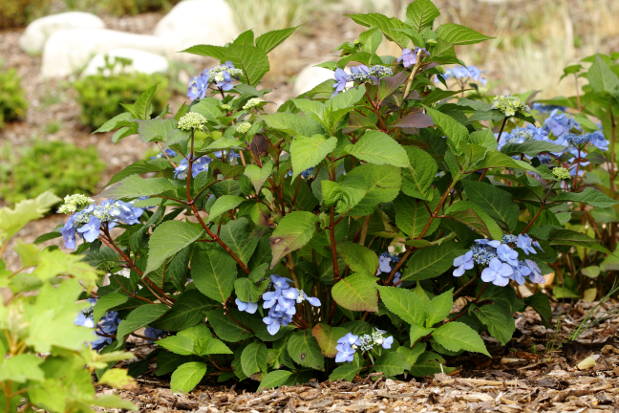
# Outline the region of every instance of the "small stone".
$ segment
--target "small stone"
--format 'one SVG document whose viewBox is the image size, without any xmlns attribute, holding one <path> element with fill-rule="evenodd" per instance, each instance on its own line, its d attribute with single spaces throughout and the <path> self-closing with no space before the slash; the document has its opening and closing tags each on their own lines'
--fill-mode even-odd
<svg viewBox="0 0 619 413">
<path fill-rule="evenodd" d="M 584 370 L 593 368 L 596 364 L 596 361 L 599 359 L 600 355 L 595 354 L 597 355 L 592 355 L 584 359 L 578 363 L 576 367 L 580 370 Z"/>
<path fill-rule="evenodd" d="M 327 80 L 334 79 L 334 72 L 328 69 L 311 65 L 304 68 L 298 75 L 294 84 L 294 94 L 299 95 L 305 93 Z"/>
</svg>

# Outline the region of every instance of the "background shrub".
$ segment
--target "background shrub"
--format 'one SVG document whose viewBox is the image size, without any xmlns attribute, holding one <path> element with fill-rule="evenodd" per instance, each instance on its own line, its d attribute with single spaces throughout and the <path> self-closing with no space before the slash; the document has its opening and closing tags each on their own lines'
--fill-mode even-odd
<svg viewBox="0 0 619 413">
<path fill-rule="evenodd" d="M 112 76 L 96 75 L 88 76 L 76 82 L 74 86 L 78 94 L 78 102 L 81 107 L 81 119 L 84 124 L 94 129 L 101 126 L 106 120 L 124 111 L 122 104 L 133 104 L 142 93 L 157 83 L 158 91 L 153 101 L 155 111 L 160 111 L 164 107 L 169 95 L 168 90 L 168 79 L 162 75 L 151 75 L 136 73 L 134 74 L 120 74 Z"/>
<path fill-rule="evenodd" d="M 82 10 L 104 12 L 118 15 L 129 14 L 133 14 L 163 10 L 166 11 L 181 0 L 65 0 L 65 5 L 68 9 L 75 10 Z"/>
<path fill-rule="evenodd" d="M 22 26 L 26 24 L 32 20 L 45 14 L 52 0 L 0 0 L 0 29 L 10 28 Z"/>
<path fill-rule="evenodd" d="M 100 179 L 101 174 L 105 167 L 94 147 L 85 149 L 79 148 L 72 144 L 63 142 L 36 141 L 32 146 L 26 149 L 18 160 L 9 163 L 9 167 L 1 171 L 0 197 L 9 203 L 14 203 L 24 199 L 34 197 L 49 189 L 61 197 L 75 192 L 85 193 L 92 193 Z M 8 163 L 8 159 L 2 159 L 3 163 Z"/>
<path fill-rule="evenodd" d="M 0 128 L 3 127 L 5 122 L 17 120 L 25 116 L 27 108 L 27 104 L 21 84 L 19 76 L 15 69 L 10 69 L 6 70 L 0 70 Z"/>
</svg>

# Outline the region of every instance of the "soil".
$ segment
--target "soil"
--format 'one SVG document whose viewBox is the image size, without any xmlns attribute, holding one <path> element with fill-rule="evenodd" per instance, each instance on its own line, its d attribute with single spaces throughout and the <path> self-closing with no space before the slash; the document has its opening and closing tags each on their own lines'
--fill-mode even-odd
<svg viewBox="0 0 619 413">
<path fill-rule="evenodd" d="M 168 387 L 170 382 L 151 377 L 138 379 L 136 386 L 124 390 L 100 389 L 101 393 L 113 392 L 135 403 L 141 412 L 176 413 L 205 412 L 442 412 L 619 412 L 619 301 L 611 301 L 604 303 L 555 304 L 553 318 L 555 323 L 553 328 L 544 327 L 535 311 L 529 310 L 517 315 L 515 337 L 505 348 L 487 339 L 493 358 L 470 356 L 454 360 L 449 364 L 459 368 L 449 375 L 439 374 L 432 377 L 403 380 L 386 379 L 378 375 L 358 379 L 354 382 L 312 382 L 259 392 L 233 387 L 201 385 L 189 394 L 174 393 Z M 581 333 L 575 338 L 573 333 L 579 329 Z"/>
</svg>

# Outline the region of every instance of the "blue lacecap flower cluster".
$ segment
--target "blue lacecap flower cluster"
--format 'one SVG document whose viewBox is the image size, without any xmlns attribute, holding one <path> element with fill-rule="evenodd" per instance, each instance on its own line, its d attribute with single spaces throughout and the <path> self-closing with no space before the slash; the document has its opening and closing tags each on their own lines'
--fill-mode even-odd
<svg viewBox="0 0 619 413">
<path fill-rule="evenodd" d="M 359 350 L 363 352 L 372 350 L 374 347 L 379 346 L 385 349 L 390 349 L 394 340 L 392 336 L 384 337 L 385 331 L 376 329 L 370 334 L 366 334 L 359 336 L 349 332 L 338 340 L 336 346 L 337 353 L 335 359 L 336 363 L 349 362 L 353 362 L 355 353 Z"/>
<path fill-rule="evenodd" d="M 346 89 L 347 83 L 352 82 L 359 84 L 370 82 L 376 84 L 377 84 L 381 78 L 387 77 L 393 75 L 393 70 L 386 66 L 380 65 L 376 65 L 369 67 L 365 65 L 361 64 L 362 65 L 352 66 L 349 73 L 340 68 L 336 69 L 334 74 L 335 78 L 335 82 L 333 86 L 334 90 L 334 94 L 340 93 Z"/>
<path fill-rule="evenodd" d="M 269 334 L 274 335 L 279 331 L 281 327 L 290 324 L 297 310 L 296 305 L 306 301 L 312 306 L 318 307 L 322 304 L 318 298 L 309 296 L 302 290 L 290 286 L 292 282 L 289 278 L 272 275 L 270 276 L 273 290 L 265 292 L 262 296 L 263 302 L 263 308 L 268 310 L 267 316 L 263 317 L 263 321 L 266 326 Z M 250 303 L 235 299 L 238 310 L 253 314 L 257 311 L 258 303 Z"/>
<path fill-rule="evenodd" d="M 481 70 L 475 66 L 456 66 L 447 69 L 442 76 L 445 80 L 450 79 L 463 80 L 469 80 L 474 81 L 482 85 L 486 85 L 487 81 L 483 74 Z"/>
<path fill-rule="evenodd" d="M 383 252 L 379 257 L 379 265 L 375 275 L 379 276 L 385 274 L 390 274 L 392 270 L 393 265 L 400 261 L 400 258 L 387 252 Z M 398 270 L 394 275 L 393 283 L 396 285 L 400 285 L 401 274 Z"/>
<path fill-rule="evenodd" d="M 602 151 L 608 151 L 609 143 L 600 129 L 586 134 L 581 125 L 572 117 L 559 108 L 554 108 L 544 122 L 542 128 L 531 125 L 514 129 L 508 133 L 504 133 L 501 137 L 498 145 L 499 149 L 508 144 L 518 144 L 530 141 L 543 141 L 562 146 L 566 149 L 551 154 L 543 153 L 536 156 L 541 163 L 552 163 L 552 156 L 558 158 L 567 154 L 566 164 L 572 176 L 576 175 L 577 171 L 579 176 L 584 173 L 582 167 L 590 163 L 585 160 L 588 154 L 586 146 L 591 145 Z"/>
<path fill-rule="evenodd" d="M 224 91 L 230 90 L 234 87 L 233 82 L 240 74 L 240 70 L 236 68 L 231 62 L 226 62 L 226 63 L 206 69 L 199 75 L 191 79 L 188 88 L 187 95 L 192 101 L 205 98 L 208 91 L 209 85 L 213 85 L 218 89 Z"/>
<path fill-rule="evenodd" d="M 541 248 L 539 243 L 526 234 L 513 235 L 509 234 L 504 236 L 501 241 L 497 240 L 477 239 L 471 249 L 464 254 L 455 258 L 453 262 L 454 267 L 453 276 L 460 277 L 468 270 L 472 269 L 477 265 L 484 267 L 481 274 L 482 280 L 498 286 L 505 286 L 512 280 L 522 285 L 527 279 L 535 283 L 544 283 L 544 278 L 539 267 L 534 261 L 527 258 L 521 259 L 516 247 L 526 256 L 537 253 Z"/>
<path fill-rule="evenodd" d="M 96 300 L 91 298 L 87 300 L 91 303 L 91 306 L 78 314 L 74 322 L 77 325 L 95 329 L 96 339 L 89 344 L 94 350 L 99 350 L 107 345 L 112 343 L 116 333 L 120 320 L 118 313 L 114 311 L 107 312 L 99 321 L 95 327 L 92 310 Z"/>
<path fill-rule="evenodd" d="M 76 236 L 79 235 L 87 242 L 93 242 L 99 237 L 102 225 L 105 224 L 111 229 L 118 224 L 133 225 L 139 223 L 139 219 L 145 209 L 137 207 L 130 203 L 118 200 L 106 200 L 98 204 L 91 204 L 70 216 L 61 230 L 65 247 L 71 249 L 76 248 Z"/>
<path fill-rule="evenodd" d="M 214 158 L 224 159 L 225 158 L 233 162 L 241 156 L 233 150 L 220 150 L 212 153 L 212 156 L 202 155 L 204 156 L 195 157 L 192 166 L 192 177 L 195 177 L 204 172 L 208 171 L 210 164 Z M 183 180 L 186 179 L 188 167 L 189 167 L 188 158 L 185 157 L 181 159 L 179 163 L 174 170 L 174 178 Z M 164 151 L 151 158 L 158 159 L 166 157 L 169 158 L 174 158 L 178 155 L 174 150 L 167 148 Z"/>
<path fill-rule="evenodd" d="M 417 61 L 426 57 L 430 56 L 430 53 L 424 48 L 417 47 L 413 49 L 407 48 L 403 48 L 401 56 L 397 60 L 397 62 L 402 64 L 405 68 L 409 68 L 413 66 L 419 62 Z"/>
</svg>

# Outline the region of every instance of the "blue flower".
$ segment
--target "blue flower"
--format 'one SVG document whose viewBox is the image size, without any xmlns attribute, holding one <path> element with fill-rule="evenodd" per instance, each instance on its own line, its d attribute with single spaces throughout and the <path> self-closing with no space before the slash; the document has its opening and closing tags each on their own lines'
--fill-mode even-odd
<svg viewBox="0 0 619 413">
<path fill-rule="evenodd" d="M 525 234 L 520 234 L 517 236 L 516 243 L 517 247 L 521 249 L 526 255 L 533 254 L 537 254 L 535 247 L 541 248 L 538 242 L 533 240 L 529 235 Z"/>
<path fill-rule="evenodd" d="M 235 68 L 231 62 L 226 62 L 226 63 L 215 66 L 209 69 L 205 69 L 200 75 L 193 78 L 189 83 L 187 95 L 192 101 L 206 97 L 208 90 L 209 84 L 213 84 L 218 89 L 222 91 L 227 91 L 234 88 L 233 81 L 239 77 L 243 72 L 239 69 Z"/>
<path fill-rule="evenodd" d="M 518 253 L 507 244 L 502 244 L 498 246 L 496 251 L 498 258 L 504 262 L 512 266 L 517 265 Z"/>
<path fill-rule="evenodd" d="M 207 156 L 202 156 L 194 160 L 192 166 L 192 177 L 196 178 L 195 177 L 203 172 L 208 171 L 209 165 L 212 159 Z M 183 180 L 187 178 L 188 159 L 184 157 L 174 171 L 174 178 Z"/>
<path fill-rule="evenodd" d="M 397 60 L 397 62 L 402 64 L 405 68 L 409 68 L 414 65 L 418 63 L 418 57 L 429 56 L 429 52 L 424 48 L 418 48 L 418 47 L 412 50 L 410 48 L 406 48 L 402 50 L 402 54 Z"/>
<path fill-rule="evenodd" d="M 391 265 L 392 257 L 389 253 L 385 252 L 386 253 L 382 253 L 379 257 L 379 266 L 377 270 L 376 275 L 380 275 L 382 273 L 390 273 L 392 269 Z"/>
<path fill-rule="evenodd" d="M 381 344 L 382 348 L 386 349 L 390 349 L 394 341 L 393 336 L 389 336 L 384 339 Z"/>
<path fill-rule="evenodd" d="M 148 338 L 150 342 L 152 342 L 158 339 L 167 334 L 167 332 L 166 331 L 155 328 L 148 326 L 144 329 L 144 336 Z"/>
<path fill-rule="evenodd" d="M 455 258 L 452 265 L 456 267 L 453 272 L 453 276 L 458 277 L 462 276 L 466 270 L 471 270 L 474 266 L 473 255 L 473 251 L 469 249 L 469 251 L 462 255 Z"/>
<path fill-rule="evenodd" d="M 250 314 L 252 314 L 256 313 L 258 307 L 258 303 L 248 302 L 244 302 L 238 299 L 238 298 L 234 300 L 236 301 L 235 302 L 239 311 L 246 312 Z"/>
<path fill-rule="evenodd" d="M 177 153 L 173 150 L 168 148 L 154 156 L 151 156 L 150 159 L 159 159 L 167 157 L 169 158 L 173 158 L 177 156 Z"/>
<path fill-rule="evenodd" d="M 206 95 L 208 89 L 209 77 L 209 71 L 210 70 L 206 69 L 199 75 L 191 79 L 188 88 L 187 96 L 193 101 L 200 99 L 203 99 Z"/>
<path fill-rule="evenodd" d="M 602 131 L 601 130 L 597 130 L 593 132 L 588 134 L 588 139 L 590 144 L 591 144 L 597 148 L 602 151 L 607 151 L 609 148 L 609 142 L 605 137 Z"/>
<path fill-rule="evenodd" d="M 557 110 L 553 110 L 544 123 L 544 129 L 550 132 L 556 137 L 560 137 L 564 134 L 573 131 L 582 131 L 582 128 L 578 122 L 573 118 L 564 112 Z"/>
<path fill-rule="evenodd" d="M 353 361 L 357 346 L 356 343 L 358 343 L 359 338 L 360 337 L 351 333 L 347 333 L 337 341 L 336 347 L 337 353 L 335 358 L 335 362 L 340 363 Z"/>
<path fill-rule="evenodd" d="M 343 69 L 340 68 L 336 69 L 334 74 L 335 78 L 335 82 L 333 85 L 334 90 L 334 94 L 340 93 L 341 92 L 345 90 L 347 84 L 351 79 L 349 75 L 343 70 Z"/>
<path fill-rule="evenodd" d="M 564 106 L 554 105 L 548 105 L 536 102 L 532 104 L 531 108 L 540 112 L 551 112 L 555 110 L 561 111 L 565 111 L 566 108 Z"/>
<path fill-rule="evenodd" d="M 506 286 L 509 282 L 510 278 L 514 272 L 513 268 L 510 265 L 503 262 L 498 258 L 493 258 L 490 262 L 488 266 L 481 272 L 481 277 L 484 282 L 490 282 L 498 286 Z"/>
<path fill-rule="evenodd" d="M 482 71 L 478 68 L 474 66 L 455 66 L 447 69 L 443 75 L 444 79 L 449 79 L 449 78 L 461 80 L 466 80 L 468 79 L 479 83 L 485 85 L 487 82 L 486 78 L 482 75 Z"/>
</svg>

